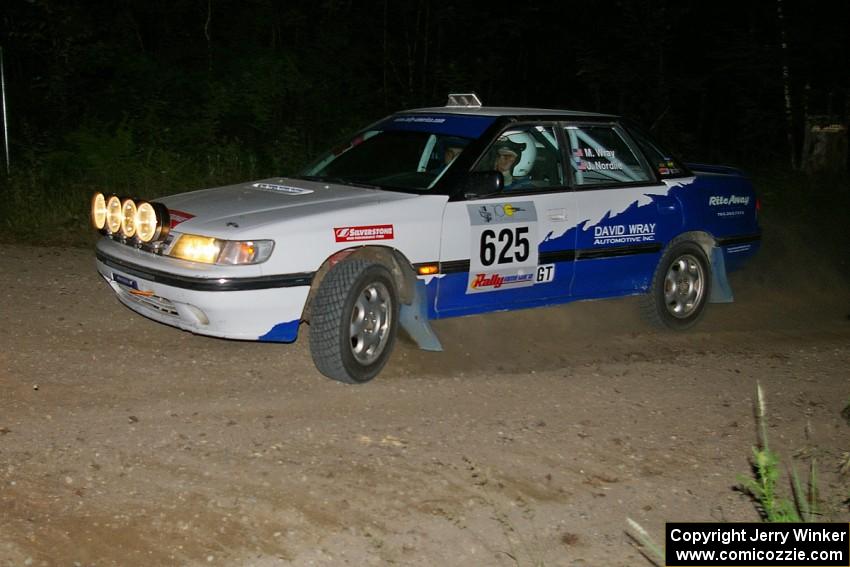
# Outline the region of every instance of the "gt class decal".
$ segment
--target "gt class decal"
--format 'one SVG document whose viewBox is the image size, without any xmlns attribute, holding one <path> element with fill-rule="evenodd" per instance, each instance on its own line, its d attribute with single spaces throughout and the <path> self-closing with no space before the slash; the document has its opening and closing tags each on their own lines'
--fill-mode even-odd
<svg viewBox="0 0 850 567">
<path fill-rule="evenodd" d="M 353 226 L 349 227 L 334 227 L 334 234 L 336 242 L 353 242 L 383 240 L 390 240 L 394 239 L 394 227 L 391 223 L 384 225 Z"/>
<path fill-rule="evenodd" d="M 468 278 L 467 293 L 476 293 L 534 285 L 537 273 L 538 254 L 537 217 L 534 201 L 523 201 L 510 203 L 466 205 L 471 227 L 470 269 Z"/>
</svg>

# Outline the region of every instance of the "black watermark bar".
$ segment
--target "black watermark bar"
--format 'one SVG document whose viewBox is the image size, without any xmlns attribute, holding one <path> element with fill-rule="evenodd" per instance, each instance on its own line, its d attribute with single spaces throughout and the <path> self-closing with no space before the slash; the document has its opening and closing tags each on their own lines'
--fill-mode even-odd
<svg viewBox="0 0 850 567">
<path fill-rule="evenodd" d="M 793 567 L 850 567 L 850 524 L 834 523 L 791 523 L 787 524 L 769 523 L 667 523 L 666 528 L 666 566 L 671 567 L 709 567 L 718 566 L 741 567 Z"/>
</svg>

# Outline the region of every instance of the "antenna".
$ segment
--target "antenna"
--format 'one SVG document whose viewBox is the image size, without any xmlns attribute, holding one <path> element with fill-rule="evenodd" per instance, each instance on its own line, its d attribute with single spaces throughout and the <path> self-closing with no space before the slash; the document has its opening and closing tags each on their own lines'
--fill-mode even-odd
<svg viewBox="0 0 850 567">
<path fill-rule="evenodd" d="M 4 137 L 5 161 L 7 176 L 10 176 L 10 161 L 9 152 L 8 131 L 7 114 L 6 97 L 5 74 L 3 55 L 3 49 L 0 45 L 0 94 L 2 94 L 2 112 Z"/>
</svg>

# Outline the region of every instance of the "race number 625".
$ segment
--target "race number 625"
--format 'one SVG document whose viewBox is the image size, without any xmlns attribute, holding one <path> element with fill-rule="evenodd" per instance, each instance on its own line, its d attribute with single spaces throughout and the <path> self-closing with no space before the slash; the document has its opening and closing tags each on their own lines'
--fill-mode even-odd
<svg viewBox="0 0 850 567">
<path fill-rule="evenodd" d="M 491 229 L 486 229 L 481 233 L 480 246 L 480 258 L 482 266 L 489 266 L 495 263 L 500 264 L 521 263 L 529 259 L 530 247 L 528 237 L 529 227 L 524 226 L 513 228 L 503 228 L 497 232 Z"/>
</svg>

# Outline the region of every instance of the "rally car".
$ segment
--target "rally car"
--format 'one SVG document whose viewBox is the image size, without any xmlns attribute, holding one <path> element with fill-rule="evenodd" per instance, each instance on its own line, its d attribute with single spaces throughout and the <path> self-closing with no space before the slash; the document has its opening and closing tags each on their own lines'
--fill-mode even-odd
<svg viewBox="0 0 850 567">
<path fill-rule="evenodd" d="M 92 223 L 103 235 L 96 246 L 96 267 L 122 303 L 141 315 L 194 333 L 225 338 L 289 343 L 295 341 L 302 323 L 310 324 L 310 349 L 317 368 L 328 377 L 347 383 L 366 382 L 378 374 L 391 354 L 399 326 L 423 349 L 442 350 L 429 322 L 433 319 L 557 304 L 577 300 L 642 294 L 642 311 L 652 324 L 682 330 L 698 322 L 707 302 L 730 302 L 733 296 L 725 275 L 755 253 L 759 246 L 758 201 L 749 180 L 734 168 L 681 163 L 640 130 L 617 116 L 561 110 L 483 107 L 475 95 L 450 95 L 447 106 L 398 112 L 365 128 L 294 176 L 270 178 L 169 196 L 154 202 L 97 193 L 92 200 Z"/>
</svg>

